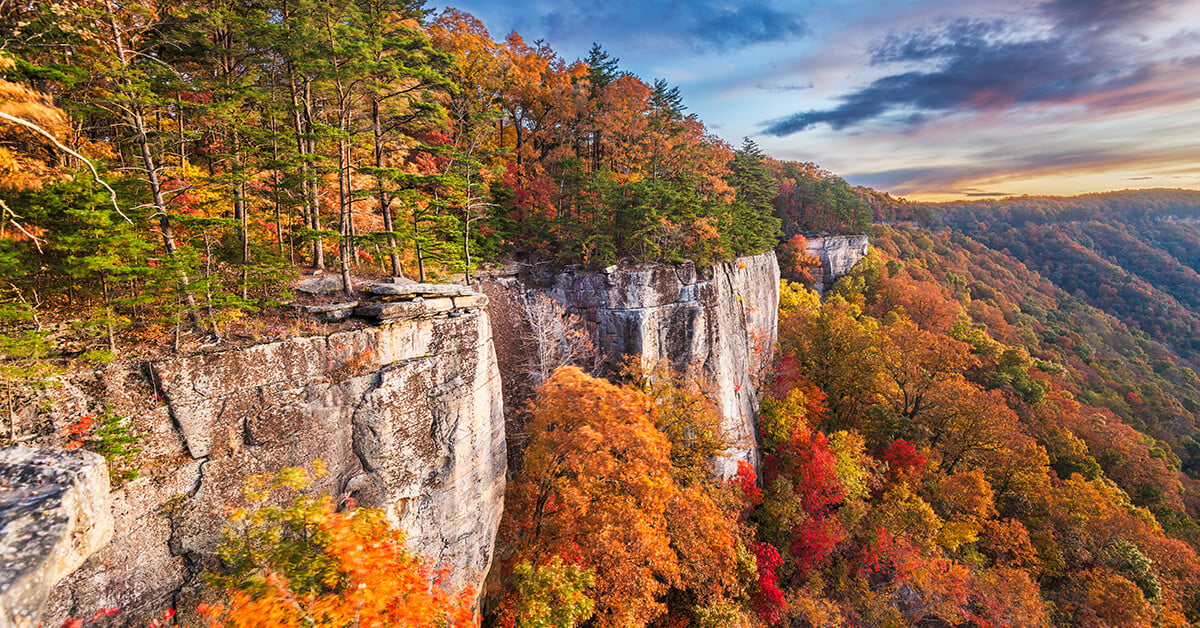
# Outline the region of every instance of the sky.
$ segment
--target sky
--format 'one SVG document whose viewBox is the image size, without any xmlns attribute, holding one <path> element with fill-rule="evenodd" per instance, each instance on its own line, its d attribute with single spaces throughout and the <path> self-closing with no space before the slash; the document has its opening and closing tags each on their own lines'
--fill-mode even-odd
<svg viewBox="0 0 1200 628">
<path fill-rule="evenodd" d="M 944 200 L 1030 194 L 1073 194 L 1121 189 L 1163 187 L 1200 189 L 1200 0 L 583 0 L 463 0 L 449 5 L 481 18 L 496 40 L 515 30 L 529 42 L 543 39 L 568 61 L 585 57 L 594 41 L 620 60 L 620 67 L 648 81 L 661 78 L 680 88 L 685 103 L 716 135 L 737 146 L 747 136 L 777 159 L 813 162 L 847 180 L 915 200 Z"/>
</svg>

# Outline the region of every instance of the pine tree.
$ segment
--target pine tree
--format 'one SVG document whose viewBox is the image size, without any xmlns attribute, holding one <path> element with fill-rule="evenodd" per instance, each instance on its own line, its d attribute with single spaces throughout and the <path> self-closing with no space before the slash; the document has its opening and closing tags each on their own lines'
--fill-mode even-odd
<svg viewBox="0 0 1200 628">
<path fill-rule="evenodd" d="M 731 250 L 739 254 L 757 252 L 773 248 L 779 235 L 779 220 L 774 217 L 771 202 L 776 195 L 777 185 L 766 164 L 766 158 L 755 142 L 747 137 L 740 148 L 734 153 L 734 157 L 729 166 L 728 183 L 736 190 L 736 200 L 730 210 L 728 230 Z"/>
</svg>

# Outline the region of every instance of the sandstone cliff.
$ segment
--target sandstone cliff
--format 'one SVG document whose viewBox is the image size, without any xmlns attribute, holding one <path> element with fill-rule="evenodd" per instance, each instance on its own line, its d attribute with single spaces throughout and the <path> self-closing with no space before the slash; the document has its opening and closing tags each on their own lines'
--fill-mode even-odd
<svg viewBox="0 0 1200 628">
<path fill-rule="evenodd" d="M 758 452 L 754 414 L 757 405 L 756 390 L 773 354 L 777 331 L 779 269 L 773 252 L 738 259 L 700 271 L 693 264 L 669 265 L 662 264 L 594 271 L 572 270 L 541 276 L 529 271 L 485 278 L 478 287 L 489 296 L 495 338 L 510 403 L 528 387 L 528 358 L 535 353 L 530 346 L 530 322 L 524 303 L 535 294 L 547 295 L 584 320 L 600 356 L 599 371 L 609 371 L 628 354 L 669 363 L 680 372 L 701 382 L 721 408 L 725 433 L 735 441 L 726 458 L 717 461 L 718 470 L 727 475 L 735 472 L 738 459 L 757 464 Z"/>
<path fill-rule="evenodd" d="M 583 318 L 598 349 L 599 369 L 612 369 L 627 354 L 663 361 L 700 382 L 720 406 L 726 432 L 735 442 L 717 468 L 731 475 L 739 459 L 757 463 L 756 392 L 775 345 L 779 271 L 773 254 L 762 254 L 699 270 L 689 264 L 492 277 L 479 285 L 492 299 L 451 286 L 404 287 L 372 285 L 373 302 L 319 306 L 315 315 L 339 319 L 352 314 L 376 319 L 376 324 L 329 335 L 299 336 L 278 342 L 150 363 L 141 368 L 105 369 L 70 379 L 59 394 L 60 417 L 94 412 L 97 398 L 141 409 L 129 420 L 144 437 L 140 476 L 110 492 L 114 538 L 50 591 L 45 619 L 50 625 L 69 616 L 88 616 L 103 607 L 120 607 L 119 624 L 144 625 L 170 607 L 185 613 L 199 601 L 199 575 L 212 567 L 227 508 L 239 504 L 241 487 L 247 477 L 322 459 L 330 471 L 313 489 L 353 496 L 360 504 L 384 507 L 391 519 L 407 531 L 413 548 L 452 566 L 456 585 L 480 585 L 492 561 L 494 540 L 502 510 L 507 451 L 501 373 L 510 404 L 528 389 L 529 319 L 524 304 L 534 295 L 545 295 Z M 52 572 L 44 589 L 69 569 Z M 61 433 L 59 424 L 43 433 Z"/>
<path fill-rule="evenodd" d="M 360 504 L 383 507 L 408 534 L 412 547 L 452 567 L 456 585 L 478 585 L 489 568 L 503 501 L 506 454 L 500 381 L 484 299 L 462 298 L 456 306 L 446 298 L 397 304 L 406 319 L 324 336 L 301 337 L 247 348 L 151 363 L 146 372 L 104 376 L 128 383 L 127 389 L 152 386 L 160 404 L 132 420 L 146 434 L 141 476 L 112 492 L 113 540 L 57 586 L 48 600 L 47 625 L 68 616 L 88 616 L 100 607 L 121 607 L 120 624 L 141 625 L 171 606 L 185 611 L 197 601 L 200 573 L 216 564 L 213 550 L 225 525 L 225 509 L 240 502 L 240 487 L 248 476 L 324 460 L 330 473 L 313 488 L 355 497 Z"/>
<path fill-rule="evenodd" d="M 806 250 L 820 259 L 822 265 L 813 269 L 814 287 L 819 294 L 824 294 L 832 285 L 837 278 L 845 274 L 860 260 L 867 255 L 869 246 L 868 235 L 852 235 L 850 236 L 816 236 L 807 238 Z"/>
<path fill-rule="evenodd" d="M 104 458 L 91 452 L 62 450 L 38 450 L 13 445 L 0 451 L 0 566 L 0 628 L 34 624 L 47 596 L 56 583 L 79 567 L 87 558 L 108 543 L 114 533 L 109 501 L 109 477 Z"/>
</svg>

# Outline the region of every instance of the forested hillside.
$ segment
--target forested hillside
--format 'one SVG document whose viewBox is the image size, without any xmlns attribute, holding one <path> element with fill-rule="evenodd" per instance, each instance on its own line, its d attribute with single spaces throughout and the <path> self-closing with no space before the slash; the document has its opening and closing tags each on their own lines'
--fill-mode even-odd
<svg viewBox="0 0 1200 628">
<path fill-rule="evenodd" d="M 68 368 L 310 334 L 318 324 L 281 310 L 299 273 L 336 272 L 348 297 L 358 277 L 468 281 L 473 272 L 502 264 L 583 265 L 693 260 L 699 266 L 777 248 L 786 278 L 805 280 L 804 234 L 871 232 L 873 251 L 822 300 L 799 283 L 783 282 L 778 353 L 770 372 L 750 373 L 760 401 L 761 468 L 743 462 L 733 478 L 717 477 L 711 461 L 728 448 L 711 392 L 660 365 L 630 361 L 606 380 L 571 364 L 547 374 L 524 413 L 496 556 L 479 609 L 488 626 L 1185 626 L 1200 622 L 1200 378 L 1200 192 L 1170 190 L 923 206 L 851 184 L 813 164 L 776 161 L 747 139 L 736 147 L 712 134 L 665 81 L 631 75 L 599 44 L 583 59 L 565 59 L 545 42 L 493 36 L 477 18 L 451 8 L 432 14 L 420 1 L 114 2 L 0 3 L 0 326 L 0 405 L 9 417 L 0 444 L 17 439 L 16 410 Z M 219 550 L 226 602 L 203 610 L 218 625 L 345 625 L 356 621 L 470 626 L 475 593 L 444 590 L 445 574 L 408 551 L 382 513 L 326 498 L 279 499 L 308 485 L 307 474 L 289 469 L 250 481 L 251 511 L 234 511 L 235 527 Z M 77 419 L 63 437 L 122 458 L 136 455 L 134 428 L 107 409 Z M 556 305 L 548 314 L 580 346 L 567 361 L 587 362 L 589 335 L 578 317 Z"/>
<path fill-rule="evenodd" d="M 1025 197 L 994 201 L 946 204 L 932 208 L 938 222 L 951 226 L 997 251 L 1006 251 L 1064 291 L 1114 316 L 1174 350 L 1193 367 L 1200 365 L 1200 237 L 1200 226 L 1193 221 L 1200 213 L 1200 192 L 1184 190 L 1120 191 L 1066 198 L 1046 197 Z"/>
<path fill-rule="evenodd" d="M 764 443 L 763 502 L 749 517 L 757 527 L 761 571 L 766 554 L 781 566 L 760 576 L 760 594 L 775 600 L 755 607 L 768 623 L 790 617 L 804 625 L 1034 625 L 1111 626 L 1187 625 L 1197 617 L 1196 481 L 1180 470 L 1194 470 L 1194 415 L 1200 381 L 1170 350 L 1053 286 L 1013 257 L 951 232 L 879 227 L 873 230 L 875 249 L 819 306 L 798 294 L 782 309 L 780 357 L 761 418 Z"/>
<path fill-rule="evenodd" d="M 876 227 L 873 251 L 822 300 L 790 281 L 783 285 L 778 359 L 767 379 L 759 419 L 764 456 L 760 477 L 747 465 L 728 483 L 705 475 L 699 452 L 720 450 L 710 405 L 697 387 L 662 374 L 631 368 L 615 385 L 571 371 L 559 371 L 534 401 L 527 462 L 515 475 L 503 537 L 514 552 L 502 563 L 496 620 L 522 626 L 561 599 L 572 623 L 589 616 L 595 625 L 806 626 L 974 625 L 1187 626 L 1200 617 L 1200 565 L 1192 434 L 1200 381 L 1170 350 L 1052 285 L 1011 256 L 985 247 L 961 234 L 913 227 Z"/>
</svg>

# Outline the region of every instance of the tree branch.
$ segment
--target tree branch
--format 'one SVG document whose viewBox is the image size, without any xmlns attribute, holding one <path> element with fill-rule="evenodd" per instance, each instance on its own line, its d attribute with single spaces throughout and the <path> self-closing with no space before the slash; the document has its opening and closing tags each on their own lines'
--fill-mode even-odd
<svg viewBox="0 0 1200 628">
<path fill-rule="evenodd" d="M 132 225 L 133 221 L 119 209 L 116 193 L 110 185 L 101 178 L 93 162 L 77 152 L 63 144 L 47 130 L 36 124 L 17 117 L 4 112 L 0 112 L 0 119 L 25 127 L 43 136 L 53 143 L 58 149 L 80 160 L 86 164 L 96 181 L 108 191 L 110 199 L 115 211 L 127 222 Z"/>
</svg>

